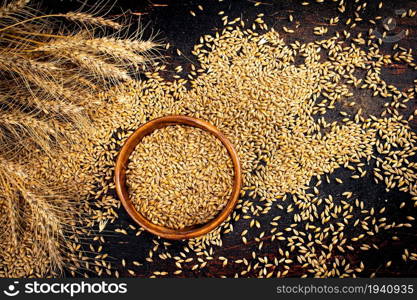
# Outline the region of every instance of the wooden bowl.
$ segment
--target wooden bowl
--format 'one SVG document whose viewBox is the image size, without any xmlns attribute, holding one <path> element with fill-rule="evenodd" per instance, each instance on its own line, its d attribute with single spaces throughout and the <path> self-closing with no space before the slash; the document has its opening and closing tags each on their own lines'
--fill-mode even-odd
<svg viewBox="0 0 417 300">
<path fill-rule="evenodd" d="M 232 212 L 238 200 L 242 183 L 241 167 L 237 153 L 230 141 L 214 126 L 202 120 L 190 117 L 174 115 L 155 119 L 146 123 L 134 132 L 125 143 L 118 156 L 115 169 L 115 182 L 117 194 L 126 210 L 133 220 L 146 230 L 154 234 L 164 238 L 177 240 L 194 238 L 205 234 L 211 231 L 221 224 Z M 226 148 L 232 160 L 234 169 L 234 175 L 233 188 L 230 199 L 224 208 L 216 217 L 205 224 L 196 225 L 178 230 L 168 228 L 158 225 L 152 223 L 136 210 L 132 202 L 129 198 L 126 183 L 126 170 L 130 154 L 134 151 L 135 147 L 140 143 L 144 136 L 148 135 L 157 129 L 171 125 L 186 125 L 200 128 L 212 134 L 219 139 Z"/>
</svg>

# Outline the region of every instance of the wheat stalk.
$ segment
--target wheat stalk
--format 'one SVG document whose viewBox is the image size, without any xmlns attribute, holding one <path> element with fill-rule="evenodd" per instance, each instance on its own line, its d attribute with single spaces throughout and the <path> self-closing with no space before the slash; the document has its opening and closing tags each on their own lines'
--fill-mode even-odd
<svg viewBox="0 0 417 300">
<path fill-rule="evenodd" d="M 0 203 L 7 205 L 6 211 L 9 213 L 7 220 L 10 227 L 2 228 L 1 236 L 4 238 L 9 233 L 13 246 L 19 247 L 23 236 L 30 234 L 29 238 L 32 242 L 32 248 L 44 251 L 48 256 L 49 266 L 41 266 L 48 270 L 62 271 L 62 269 L 66 254 L 61 248 L 67 243 L 65 235 L 71 223 L 70 220 L 74 218 L 77 213 L 76 207 L 62 195 L 53 188 L 34 178 L 29 174 L 25 170 L 21 165 L 14 163 L 0 157 L 0 183 L 5 187 L 4 193 L 0 198 Z M 9 270 L 10 273 L 13 274 L 13 270 Z"/>
<path fill-rule="evenodd" d="M 5 18 L 11 15 L 12 14 L 17 12 L 25 7 L 30 1 L 31 0 L 15 0 L 6 5 L 2 7 L 0 7 L 0 18 Z"/>
<path fill-rule="evenodd" d="M 67 146 L 71 145 L 75 137 L 94 133 L 90 120 L 95 108 L 103 102 L 98 94 L 124 81 L 132 80 L 131 67 L 144 65 L 153 58 L 148 52 L 158 45 L 154 42 L 121 38 L 123 25 L 98 15 L 79 11 L 62 14 L 41 14 L 27 6 L 28 0 L 16 0 L 0 6 L 0 190 L 0 242 L 0 276 L 22 277 L 27 276 L 58 276 L 65 267 L 74 268 L 89 267 L 80 260 L 80 233 L 86 232 L 82 227 L 83 221 L 78 208 L 84 204 L 78 196 L 81 183 L 74 181 L 64 185 L 50 184 L 31 171 L 42 160 L 59 160 L 65 158 Z M 115 31 L 106 36 L 108 30 L 101 30 L 104 26 Z M 67 26 L 67 22 L 83 26 Z"/>
<path fill-rule="evenodd" d="M 120 40 L 115 38 L 86 38 L 81 34 L 78 35 L 64 39 L 60 39 L 50 43 L 35 48 L 34 51 L 39 52 L 45 52 L 60 56 L 67 54 L 70 51 L 81 49 L 86 53 L 93 54 L 91 53 L 99 54 L 111 57 L 120 65 L 124 65 L 124 61 L 136 65 L 140 65 L 144 64 L 150 60 L 148 52 L 159 47 L 159 44 L 151 41 L 139 41 L 127 39 Z"/>
<path fill-rule="evenodd" d="M 68 12 L 70 13 L 62 14 L 62 16 L 68 18 L 69 20 L 83 23 L 101 26 L 105 26 L 110 27 L 116 29 L 121 29 L 122 25 L 118 23 L 111 20 L 106 19 L 102 17 L 94 16 L 90 14 L 78 12 Z"/>
<path fill-rule="evenodd" d="M 81 68 L 91 72 L 103 78 L 119 80 L 129 80 L 132 78 L 128 75 L 127 71 L 120 68 L 113 64 L 108 63 L 104 61 L 98 57 L 86 52 L 78 51 L 68 52 L 70 51 L 66 51 L 62 53 L 62 54 L 76 64 Z"/>
</svg>

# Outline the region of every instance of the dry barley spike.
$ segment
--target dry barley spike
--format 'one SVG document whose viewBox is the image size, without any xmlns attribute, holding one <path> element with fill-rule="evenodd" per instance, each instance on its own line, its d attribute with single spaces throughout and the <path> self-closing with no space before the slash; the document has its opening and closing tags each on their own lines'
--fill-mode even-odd
<svg viewBox="0 0 417 300">
<path fill-rule="evenodd" d="M 63 159 L 75 136 L 83 135 L 88 136 L 92 131 L 89 113 L 102 103 L 100 93 L 124 81 L 134 80 L 135 76 L 132 66 L 145 68 L 148 62 L 152 60 L 151 50 L 158 46 L 152 41 L 143 41 L 133 38 L 125 38 L 124 25 L 100 15 L 80 11 L 49 15 L 43 14 L 28 6 L 29 0 L 4 1 L 0 7 L 0 220 L 0 249 L 0 277 L 57 276 L 66 268 L 76 271 L 90 268 L 89 262 L 81 259 L 80 234 L 88 233 L 79 212 L 79 207 L 83 205 L 77 191 L 79 183 L 70 181 L 64 186 L 52 186 L 30 171 L 37 162 L 50 159 L 58 160 Z"/>
</svg>

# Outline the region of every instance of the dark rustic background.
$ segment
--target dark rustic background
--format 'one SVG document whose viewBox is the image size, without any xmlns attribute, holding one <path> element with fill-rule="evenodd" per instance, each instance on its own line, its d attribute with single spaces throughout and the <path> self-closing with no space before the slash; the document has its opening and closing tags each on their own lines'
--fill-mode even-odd
<svg viewBox="0 0 417 300">
<path fill-rule="evenodd" d="M 183 75 L 189 71 L 191 63 L 198 65 L 190 51 L 201 35 L 214 33 L 223 27 L 222 22 L 217 13 L 223 9 L 231 20 L 235 17 L 242 17 L 247 24 L 251 23 L 259 13 L 264 13 L 266 23 L 279 31 L 288 43 L 298 40 L 302 43 L 319 39 L 313 33 L 313 27 L 325 24 L 324 19 L 338 15 L 336 2 L 328 1 L 323 4 L 313 3 L 307 6 L 302 6 L 300 1 L 276 0 L 261 0 L 262 4 L 255 7 L 254 1 L 242 0 L 225 0 L 220 3 L 216 0 L 176 1 L 161 0 L 149 1 L 118 0 L 114 5 L 112 1 L 100 3 L 104 10 L 109 9 L 109 14 L 115 16 L 125 15 L 134 21 L 139 19 L 145 27 L 144 37 L 157 34 L 158 39 L 171 44 L 171 49 L 160 52 L 172 71 L 176 65 L 182 65 L 184 69 Z M 367 277 L 376 272 L 377 277 L 417 277 L 417 262 L 402 262 L 401 257 L 404 248 L 417 251 L 417 227 L 393 230 L 365 240 L 368 244 L 375 243 L 380 250 L 348 252 L 345 257 L 353 264 L 363 260 L 367 268 L 360 276 Z M 107 236 L 103 251 L 110 255 L 114 266 L 119 269 L 121 276 L 130 276 L 121 264 L 121 259 L 125 258 L 128 263 L 128 268 L 134 270 L 141 277 L 147 277 L 157 270 L 171 272 L 175 270 L 174 264 L 158 260 L 150 265 L 144 261 L 152 244 L 153 235 L 144 232 L 139 240 L 127 226 L 133 223 L 121 207 L 119 221 L 107 228 L 126 228 L 131 234 L 127 236 L 116 234 Z M 386 192 L 383 186 L 374 184 L 371 175 L 354 181 L 349 178 L 351 174 L 344 170 L 338 170 L 334 175 L 344 180 L 344 185 L 321 184 L 321 195 L 331 194 L 336 197 L 346 190 L 354 191 L 354 196 L 364 201 L 367 207 L 378 209 L 385 206 L 390 220 L 404 221 L 405 216 L 417 214 L 409 195 L 396 191 Z M 394 10 L 411 8 L 417 10 L 417 1 L 407 1 L 383 0 L 384 6 L 379 11 L 376 7 L 379 1 L 370 0 L 363 19 L 368 19 L 380 15 L 384 18 L 393 17 L 397 26 L 391 31 L 394 35 L 409 28 L 410 34 L 398 42 L 400 46 L 416 49 L 417 44 L 417 18 L 399 18 Z M 256 249 L 257 244 L 252 241 L 245 246 L 241 243 L 240 234 L 244 227 L 248 227 L 248 221 L 239 221 L 235 226 L 235 234 L 229 234 L 224 240 L 224 247 L 216 249 L 216 256 L 225 256 L 231 260 L 249 256 L 251 252 Z M 417 79 L 416 71 L 403 65 L 395 63 L 384 68 L 383 79 L 401 89 L 406 89 L 413 85 L 413 80 Z M 223 269 L 220 261 L 212 261 L 202 270 L 184 272 L 180 277 L 207 277 L 232 276 L 236 271 L 231 263 Z M 382 99 L 371 97 L 369 91 L 354 92 L 359 103 L 368 111 L 376 114 L 381 111 Z M 65 11 L 81 6 L 78 1 L 48 1 L 43 1 L 43 8 L 52 11 Z M 332 26 L 324 37 L 329 36 L 336 31 L 341 31 L 346 28 L 344 24 L 348 17 L 353 17 L 354 1 L 348 1 L 347 12 L 337 26 Z M 285 34 L 281 28 L 290 25 L 288 18 L 289 12 L 300 25 L 294 34 Z M 277 242 L 272 243 L 268 242 L 262 251 L 263 255 L 272 258 L 277 255 Z M 360 22 L 352 32 L 367 32 L 370 27 L 382 31 L 381 22 L 375 26 L 366 22 Z M 267 225 L 276 214 L 283 214 L 280 210 L 273 211 L 268 215 L 263 215 L 260 220 Z M 303 272 L 299 266 L 294 266 L 287 275 L 294 277 L 300 276 Z M 417 108 L 415 100 L 403 113 L 407 116 Z M 171 253 L 181 250 L 183 242 L 173 242 Z M 381 47 L 384 52 L 391 53 L 393 44 L 385 42 Z M 137 268 L 131 264 L 134 259 L 145 265 Z M 291 224 L 292 220 L 291 215 L 283 215 L 283 220 Z M 399 204 L 404 201 L 407 203 L 406 209 L 398 209 Z M 417 130 L 417 120 L 410 122 L 412 129 Z M 386 269 L 385 262 L 393 260 L 392 266 Z M 181 56 L 176 55 L 176 48 L 185 54 Z M 198 4 L 204 5 L 204 12 L 197 8 Z M 168 72 L 164 74 L 169 79 L 174 72 Z M 252 230 L 251 234 L 255 236 L 261 231 Z M 194 18 L 188 11 L 193 11 L 198 15 Z M 401 239 L 397 241 L 392 240 L 394 234 Z M 88 1 L 87 6 L 98 2 Z"/>
</svg>

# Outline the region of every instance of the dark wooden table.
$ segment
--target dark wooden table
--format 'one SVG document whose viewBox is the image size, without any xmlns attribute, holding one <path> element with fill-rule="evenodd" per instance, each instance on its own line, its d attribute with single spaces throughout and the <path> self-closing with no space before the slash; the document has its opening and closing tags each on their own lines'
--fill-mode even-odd
<svg viewBox="0 0 417 300">
<path fill-rule="evenodd" d="M 302 43 L 316 40 L 318 37 L 312 34 L 314 26 L 324 25 L 326 20 L 337 15 L 337 3 L 328 0 L 323 4 L 318 4 L 311 0 L 312 5 L 302 6 L 301 1 L 275 0 L 262 0 L 262 5 L 254 6 L 255 1 L 241 0 L 225 0 L 220 3 L 216 0 L 202 1 L 171 1 L 165 0 L 145 1 L 119 0 L 110 13 L 117 16 L 122 11 L 134 20 L 140 18 L 141 22 L 148 25 L 145 31 L 145 36 L 157 33 L 158 38 L 173 45 L 170 50 L 161 52 L 171 70 L 178 65 L 184 66 L 184 73 L 189 72 L 191 63 L 198 65 L 190 51 L 201 35 L 213 33 L 222 28 L 222 23 L 217 13 L 223 9 L 230 19 L 241 16 L 246 23 L 251 23 L 259 13 L 264 13 L 266 23 L 279 31 L 287 43 L 298 41 Z M 400 258 L 404 248 L 417 251 L 417 226 L 410 228 L 403 228 L 380 234 L 367 240 L 368 244 L 375 243 L 380 250 L 349 252 L 344 257 L 353 264 L 363 260 L 367 268 L 360 276 L 368 277 L 375 271 L 378 277 L 417 277 L 417 263 L 404 262 Z M 416 209 L 398 210 L 399 203 L 405 201 L 408 207 L 413 206 L 409 195 L 398 191 L 386 192 L 383 186 L 375 185 L 370 175 L 355 181 L 349 180 L 350 173 L 339 169 L 334 174 L 346 183 L 343 187 L 336 185 L 322 185 L 322 194 L 338 195 L 347 190 L 353 191 L 358 199 L 364 199 L 367 207 L 376 209 L 386 206 L 388 215 L 394 220 L 401 220 L 408 215 L 417 215 Z M 121 259 L 143 262 L 153 244 L 153 236 L 144 232 L 139 240 L 133 234 L 125 236 L 121 235 L 107 236 L 104 251 L 114 258 L 113 264 L 118 268 L 121 276 L 130 276 L 125 268 L 121 266 Z M 379 14 L 384 19 L 392 16 L 396 22 L 396 26 L 392 31 L 392 35 L 409 30 L 409 34 L 398 42 L 401 47 L 417 49 L 417 18 L 399 18 L 395 11 L 411 8 L 417 10 L 417 1 L 406 1 L 384 0 L 384 8 L 377 10 L 378 1 L 369 0 L 365 18 L 373 18 Z M 234 225 L 236 233 L 229 234 L 225 239 L 223 248 L 216 248 L 216 256 L 225 256 L 231 260 L 248 257 L 257 245 L 253 242 L 243 245 L 239 234 L 249 222 L 240 221 Z M 417 79 L 417 71 L 398 63 L 384 67 L 383 79 L 403 90 L 413 86 L 413 80 Z M 206 277 L 233 276 L 235 270 L 232 263 L 222 268 L 222 261 L 213 260 L 201 271 L 185 271 L 180 277 Z M 176 269 L 173 263 L 155 259 L 154 263 L 135 268 L 129 262 L 129 268 L 135 270 L 138 277 L 148 277 L 154 270 L 171 272 Z M 381 110 L 381 103 L 370 97 L 369 92 L 361 91 L 354 96 L 362 98 L 361 102 L 370 111 L 375 113 Z M 337 26 L 332 26 L 324 37 L 329 36 L 336 31 L 343 32 L 345 20 L 354 15 L 354 5 L 347 5 L 347 11 Z M 268 236 L 264 236 L 265 244 L 262 254 L 272 259 L 276 254 L 279 243 L 267 241 Z M 121 207 L 119 220 L 107 228 L 127 228 L 132 222 Z M 287 16 L 291 13 L 300 25 L 294 34 L 285 34 L 281 28 L 290 24 Z M 361 32 L 366 33 L 371 26 L 377 30 L 382 30 L 381 24 L 374 25 L 361 21 L 351 32 Z M 44 5 L 52 9 L 64 10 L 76 6 L 75 2 L 64 2 L 64 7 L 61 2 L 59 8 L 49 0 Z M 295 265 L 287 276 L 299 277 L 303 272 L 300 266 Z M 260 221 L 268 224 L 275 214 L 283 212 L 277 210 L 261 217 Z M 412 101 L 407 109 L 402 112 L 407 116 L 417 108 L 416 101 Z M 185 242 L 173 242 L 171 253 L 181 250 Z M 380 48 L 387 53 L 392 53 L 392 43 L 384 42 Z M 387 269 L 384 265 L 387 260 L 393 260 L 393 265 Z M 413 129 L 417 130 L 417 119 L 409 123 Z M 283 215 L 282 219 L 291 224 L 291 216 Z M 198 4 L 204 5 L 204 12 L 197 8 Z M 181 56 L 176 55 L 177 48 L 185 55 Z M 392 238 L 393 234 L 401 238 L 395 242 Z M 190 9 L 197 13 L 196 18 L 190 14 Z M 168 80 L 172 74 L 166 73 Z"/>
</svg>

